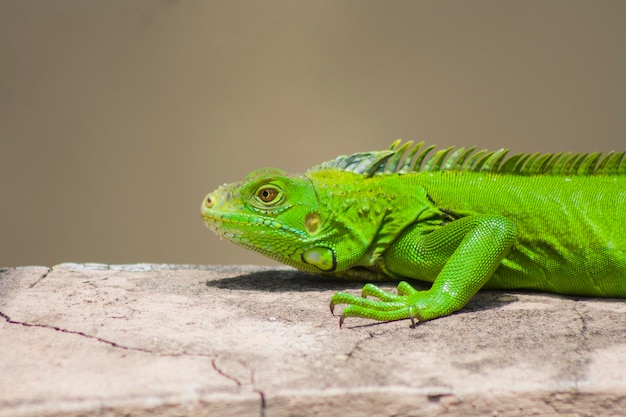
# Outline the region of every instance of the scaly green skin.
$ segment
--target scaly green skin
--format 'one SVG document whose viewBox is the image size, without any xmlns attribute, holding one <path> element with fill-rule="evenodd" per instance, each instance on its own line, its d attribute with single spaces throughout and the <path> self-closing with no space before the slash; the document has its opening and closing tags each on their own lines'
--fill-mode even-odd
<svg viewBox="0 0 626 417">
<path fill-rule="evenodd" d="M 202 217 L 209 228 L 235 243 L 302 270 L 345 278 L 374 280 L 411 278 L 434 283 L 429 290 L 417 291 L 404 281 L 398 284 L 398 295 L 383 291 L 371 284 L 364 285 L 362 297 L 340 292 L 331 297 L 331 312 L 336 304 L 346 304 L 341 317 L 358 316 L 384 321 L 408 318 L 424 321 L 447 315 L 464 307 L 479 289 L 527 289 L 570 295 L 610 297 L 626 297 L 626 164 L 623 153 L 579 155 L 521 154 L 505 158 L 506 150 L 474 153 L 474 149 L 441 150 L 426 158 L 433 147 L 423 149 L 420 143 L 409 151 L 411 142 L 402 145 L 397 140 L 388 150 L 343 156 L 313 168 L 303 175 L 289 176 L 277 169 L 256 170 L 240 182 L 223 186 L 206 196 L 201 208 Z"/>
</svg>

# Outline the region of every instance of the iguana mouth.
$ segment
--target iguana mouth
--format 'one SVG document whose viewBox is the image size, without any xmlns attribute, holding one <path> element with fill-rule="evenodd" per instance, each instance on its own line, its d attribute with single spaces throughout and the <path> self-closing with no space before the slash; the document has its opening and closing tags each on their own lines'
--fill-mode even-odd
<svg viewBox="0 0 626 417">
<path fill-rule="evenodd" d="M 236 236 L 244 233 L 237 227 L 246 226 L 250 226 L 256 224 L 255 222 L 247 220 L 244 215 L 238 214 L 234 216 L 222 213 L 216 214 L 202 213 L 202 219 L 207 227 L 214 232 L 227 238 L 236 238 Z M 234 219 L 233 217 L 238 217 L 238 219 Z"/>
<path fill-rule="evenodd" d="M 214 226 L 219 227 L 224 223 L 235 226 L 260 226 L 271 227 L 277 229 L 283 228 L 282 224 L 272 219 L 255 216 L 239 213 L 214 213 L 203 212 L 201 216 L 206 225 L 210 228 Z"/>
<path fill-rule="evenodd" d="M 222 221 L 215 218 L 210 217 L 202 216 L 202 219 L 206 227 L 210 229 L 212 231 L 219 234 L 219 231 L 221 227 L 222 223 Z"/>
<path fill-rule="evenodd" d="M 226 239 L 239 246 L 249 249 L 280 262 L 285 263 L 294 267 L 302 267 L 297 260 L 291 259 L 291 256 L 300 256 L 297 250 L 286 254 L 285 251 L 276 251 L 271 242 L 271 239 L 258 235 L 256 240 L 251 233 L 251 229 L 261 232 L 267 231 L 269 226 L 275 230 L 280 229 L 289 233 L 297 232 L 287 227 L 283 226 L 277 221 L 249 215 L 224 213 L 209 213 L 203 211 L 201 216 L 206 226 L 220 237 Z M 260 240 L 264 241 L 266 245 L 259 245 Z M 264 246 L 269 244 L 269 248 Z"/>
</svg>

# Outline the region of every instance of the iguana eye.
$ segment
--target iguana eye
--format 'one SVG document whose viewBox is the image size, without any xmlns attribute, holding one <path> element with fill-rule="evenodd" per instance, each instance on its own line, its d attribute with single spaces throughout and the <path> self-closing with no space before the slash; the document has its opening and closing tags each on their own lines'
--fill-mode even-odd
<svg viewBox="0 0 626 417">
<path fill-rule="evenodd" d="M 257 192 L 257 196 L 262 202 L 267 203 L 277 203 L 280 196 L 279 190 L 274 187 L 270 186 L 265 186 L 260 188 L 259 188 Z"/>
</svg>

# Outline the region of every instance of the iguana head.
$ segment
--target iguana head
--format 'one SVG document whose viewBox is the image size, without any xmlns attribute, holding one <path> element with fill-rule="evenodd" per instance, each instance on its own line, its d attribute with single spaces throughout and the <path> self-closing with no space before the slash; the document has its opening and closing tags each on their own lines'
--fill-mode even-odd
<svg viewBox="0 0 626 417">
<path fill-rule="evenodd" d="M 323 169 L 316 168 L 303 175 L 290 176 L 277 169 L 265 169 L 254 171 L 241 181 L 223 185 L 205 197 L 201 206 L 201 215 L 208 228 L 232 242 L 299 269 L 315 272 L 331 272 L 340 271 L 356 265 L 371 265 L 387 244 L 401 229 L 394 224 L 399 223 L 398 210 L 391 214 L 392 200 L 398 196 L 374 179 L 366 180 L 362 175 L 333 168 Z"/>
<path fill-rule="evenodd" d="M 321 215 L 316 194 L 310 180 L 303 176 L 287 176 L 283 170 L 271 168 L 253 171 L 241 181 L 223 185 L 205 197 L 201 207 L 201 215 L 207 227 L 219 235 L 238 245 L 251 249 L 276 260 L 301 269 L 331 271 L 336 267 L 333 248 L 319 246 L 320 239 L 328 234 L 320 220 Z"/>
<path fill-rule="evenodd" d="M 378 259 L 400 233 L 419 218 L 423 218 L 432 205 L 421 187 L 394 180 L 407 168 L 398 161 L 408 146 L 397 149 L 395 144 L 391 150 L 361 153 L 340 157 L 311 168 L 304 175 L 288 175 L 282 170 L 271 168 L 253 171 L 240 182 L 223 185 L 205 197 L 201 207 L 201 215 L 206 225 L 217 234 L 237 244 L 299 269 L 315 272 L 337 272 L 360 266 L 375 270 Z"/>
</svg>

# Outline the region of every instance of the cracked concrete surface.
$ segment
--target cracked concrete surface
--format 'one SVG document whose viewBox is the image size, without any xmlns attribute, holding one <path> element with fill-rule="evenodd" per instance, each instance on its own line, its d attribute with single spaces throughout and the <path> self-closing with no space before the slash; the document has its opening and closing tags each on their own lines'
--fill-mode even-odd
<svg viewBox="0 0 626 417">
<path fill-rule="evenodd" d="M 481 293 L 460 313 L 410 328 L 408 321 L 381 324 L 354 318 L 347 319 L 342 330 L 328 310 L 329 297 L 338 289 L 358 293 L 362 283 L 329 280 L 283 268 L 158 265 L 143 264 L 116 266 L 96 264 L 63 264 L 53 267 L 0 268 L 0 417 L 11 416 L 277 416 L 382 415 L 433 416 L 523 415 L 626 416 L 626 300 L 576 298 L 542 294 L 487 291 Z"/>
</svg>

